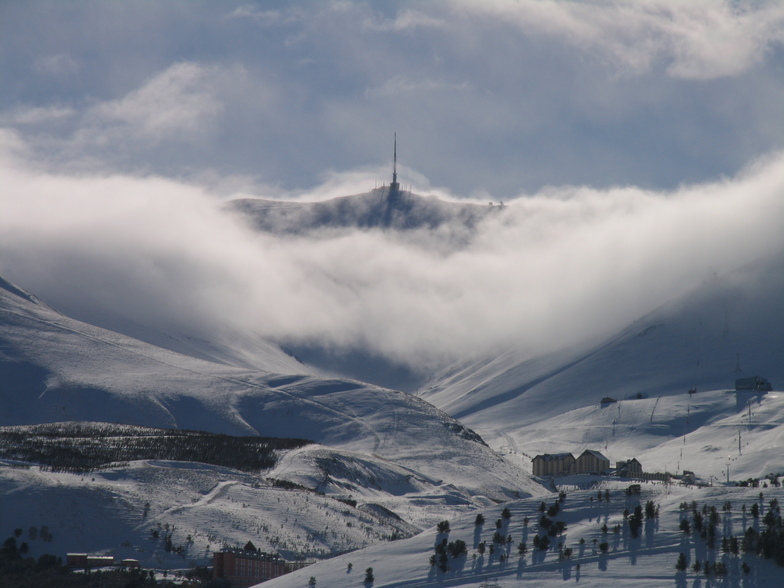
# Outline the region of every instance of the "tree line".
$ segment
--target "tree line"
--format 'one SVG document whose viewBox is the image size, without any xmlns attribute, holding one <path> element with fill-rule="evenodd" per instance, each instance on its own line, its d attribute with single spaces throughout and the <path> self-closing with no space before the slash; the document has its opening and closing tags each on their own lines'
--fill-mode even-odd
<svg viewBox="0 0 784 588">
<path fill-rule="evenodd" d="M 43 425 L 8 427 L 0 427 L 0 458 L 35 463 L 52 470 L 82 473 L 101 468 L 113 463 L 152 459 L 198 462 L 252 472 L 268 469 L 276 465 L 276 451 L 301 447 L 312 442 L 300 439 L 251 436 L 235 436 L 197 431 L 141 427 L 100 423 L 56 423 Z"/>
</svg>

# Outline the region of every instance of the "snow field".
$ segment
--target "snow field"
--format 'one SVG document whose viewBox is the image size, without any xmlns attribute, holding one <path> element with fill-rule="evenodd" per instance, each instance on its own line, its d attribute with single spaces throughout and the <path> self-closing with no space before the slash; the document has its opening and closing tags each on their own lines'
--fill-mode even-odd
<svg viewBox="0 0 784 588">
<path fill-rule="evenodd" d="M 521 586 L 564 586 L 568 582 L 580 586 L 698 586 L 702 585 L 753 586 L 780 586 L 784 572 L 774 564 L 751 555 L 723 554 L 719 548 L 709 550 L 704 541 L 680 531 L 681 503 L 695 501 L 700 505 L 715 506 L 722 517 L 718 532 L 740 537 L 748 526 L 758 526 L 771 498 L 784 499 L 783 488 L 684 487 L 645 483 L 640 495 L 625 496 L 626 483 L 608 482 L 591 489 L 567 492 L 561 512 L 552 519 L 565 521 L 568 527 L 562 537 L 553 540 L 573 549 L 571 559 L 559 561 L 557 548 L 544 553 L 532 551 L 532 538 L 538 528 L 540 499 L 531 498 L 481 510 L 487 520 L 482 527 L 475 527 L 475 512 L 450 521 L 449 534 L 439 534 L 434 527 L 414 537 L 340 556 L 263 584 L 264 588 L 292 588 L 305 586 L 311 576 L 316 578 L 318 586 L 364 587 L 364 569 L 372 566 L 375 579 L 374 588 L 408 588 L 438 586 L 479 586 L 485 582 L 505 588 Z M 438 572 L 427 563 L 436 543 L 444 537 L 451 541 L 462 539 L 468 545 L 468 556 L 459 561 L 450 560 L 450 570 L 443 574 Z M 510 556 L 504 564 L 496 556 L 478 554 L 477 546 L 483 540 L 489 545 L 504 507 L 508 507 L 513 515 L 500 531 L 513 537 L 512 544 L 503 546 L 502 552 Z M 681 552 L 686 553 L 690 567 L 695 559 L 726 562 L 728 574 L 720 583 L 692 570 L 676 573 L 675 565 Z M 659 518 L 644 520 L 638 538 L 633 538 L 624 522 L 623 510 L 645 505 L 650 500 L 659 506 Z M 753 519 L 748 511 L 754 501 L 762 507 L 760 519 Z M 517 543 L 527 541 L 528 553 L 521 558 L 517 553 Z M 610 502 L 596 500 L 597 493 L 610 490 Z M 740 570 L 743 561 L 750 565 L 751 573 L 747 576 Z M 549 508 L 558 497 L 554 494 L 544 499 Z M 609 544 L 606 556 L 598 547 L 604 540 Z M 721 510 L 726 501 L 733 503 L 730 513 Z M 615 525 L 621 525 L 620 534 L 613 531 Z M 530 519 L 527 527 L 522 523 L 525 516 Z M 604 524 L 609 527 L 606 535 L 601 531 Z M 748 507 L 745 515 L 741 510 L 743 503 Z"/>
</svg>

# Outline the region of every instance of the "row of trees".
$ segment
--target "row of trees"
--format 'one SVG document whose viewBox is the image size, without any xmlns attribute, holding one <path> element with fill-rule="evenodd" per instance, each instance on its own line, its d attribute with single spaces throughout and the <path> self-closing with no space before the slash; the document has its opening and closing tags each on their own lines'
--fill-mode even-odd
<svg viewBox="0 0 784 588">
<path fill-rule="evenodd" d="M 746 529 L 742 537 L 722 535 L 720 545 L 721 551 L 728 555 L 737 556 L 742 552 L 748 554 L 755 554 L 766 559 L 771 559 L 780 566 L 784 566 L 784 527 L 778 502 L 775 498 L 770 501 L 768 510 L 762 518 L 763 527 L 758 531 L 763 493 L 759 494 L 759 502 L 754 502 L 748 510 L 745 504 L 741 507 L 744 515 L 748 512 L 756 523 Z M 703 540 L 709 549 L 716 549 L 718 533 L 717 529 L 722 520 L 722 516 L 716 507 L 705 505 L 700 509 L 696 502 L 680 504 L 682 515 L 679 529 L 686 534 L 691 534 Z M 707 560 L 703 562 L 698 560 L 693 563 L 692 568 L 694 572 L 720 576 L 726 574 L 726 564 L 720 561 L 712 563 Z M 681 553 L 675 567 L 679 571 L 686 571 L 688 564 L 686 554 Z M 729 516 L 733 506 L 726 500 L 722 508 L 725 516 Z M 747 562 L 743 562 L 742 568 L 747 575 L 751 571 Z"/>
<path fill-rule="evenodd" d="M 42 525 L 40 528 L 36 526 L 31 526 L 28 530 L 27 538 L 33 541 L 39 539 L 44 542 L 50 542 L 54 539 L 52 534 L 47 525 Z M 20 538 L 24 532 L 21 528 L 14 529 L 14 538 Z"/>
<path fill-rule="evenodd" d="M 301 447 L 311 442 L 305 440 L 258 437 L 233 436 L 193 431 L 161 429 L 97 423 L 69 423 L 23 427 L 11 427 L 0 430 L 0 457 L 36 463 L 56 471 L 87 472 L 114 463 L 136 460 L 155 459 L 199 462 L 253 472 L 271 468 L 276 464 L 276 451 Z"/>
</svg>

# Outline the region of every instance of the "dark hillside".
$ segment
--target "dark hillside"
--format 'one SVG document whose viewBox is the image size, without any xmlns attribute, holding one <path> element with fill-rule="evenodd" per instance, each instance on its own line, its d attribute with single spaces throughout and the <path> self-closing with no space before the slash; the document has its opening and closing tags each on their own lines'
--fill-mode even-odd
<svg viewBox="0 0 784 588">
<path fill-rule="evenodd" d="M 257 471 L 272 468 L 276 462 L 275 450 L 293 449 L 312 443 L 306 440 L 262 437 L 242 437 L 194 431 L 162 429 L 125 425 L 84 422 L 70 422 L 28 426 L 0 427 L 0 458 L 36 463 L 60 471 L 84 472 L 118 462 L 153 459 L 198 462 L 246 471 Z"/>
<path fill-rule="evenodd" d="M 358 229 L 383 229 L 399 231 L 438 231 L 438 237 L 453 245 L 465 244 L 470 240 L 478 224 L 489 216 L 503 213 L 504 207 L 444 201 L 432 196 L 423 196 L 405 191 L 391 192 L 385 187 L 366 193 L 319 202 L 287 202 L 256 199 L 238 199 L 228 203 L 228 208 L 246 215 L 256 230 L 281 235 L 307 235 L 322 231 L 351 228 Z"/>
</svg>

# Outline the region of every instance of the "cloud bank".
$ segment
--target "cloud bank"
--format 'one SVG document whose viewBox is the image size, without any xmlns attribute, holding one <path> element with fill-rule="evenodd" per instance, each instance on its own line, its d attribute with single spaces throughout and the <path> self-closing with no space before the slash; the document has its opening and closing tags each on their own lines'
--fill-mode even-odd
<svg viewBox="0 0 784 588">
<path fill-rule="evenodd" d="M 306 238 L 280 237 L 253 232 L 242 220 L 222 211 L 222 201 L 199 186 L 154 176 L 42 174 L 26 161 L 19 138 L 3 134 L 2 176 L 4 181 L 0 222 L 0 275 L 22 285 L 56 306 L 66 307 L 79 316 L 117 312 L 148 327 L 177 324 L 220 338 L 221 333 L 250 332 L 284 343 L 314 344 L 341 349 L 363 349 L 422 371 L 456 359 L 513 344 L 536 354 L 617 328 L 702 281 L 713 271 L 724 272 L 784 248 L 780 227 L 784 224 L 784 154 L 773 155 L 732 178 L 664 193 L 632 188 L 601 190 L 579 187 L 551 189 L 508 202 L 504 214 L 488 216 L 469 245 L 448 252 L 426 233 L 413 240 L 397 232 L 344 230 Z"/>
<path fill-rule="evenodd" d="M 422 370 L 499 346 L 518 345 L 535 353 L 618 327 L 719 271 L 726 271 L 781 248 L 784 63 L 784 9 L 779 1 L 656 0 L 624 1 L 525 0 L 370 2 L 249 2 L 241 6 L 173 0 L 165 3 L 5 3 L 0 11 L 0 118 L 2 147 L 0 203 L 0 274 L 83 319 L 118 312 L 143 325 L 186 325 L 216 338 L 247 330 L 287 343 L 365 350 Z M 468 247 L 446 247 L 437 232 L 404 236 L 382 231 L 332 231 L 313 238 L 260 235 L 220 207 L 230 196 L 313 201 L 363 192 L 389 179 L 392 133 L 398 136 L 400 182 L 447 199 L 506 201 L 506 210 L 481 224 Z"/>
</svg>

